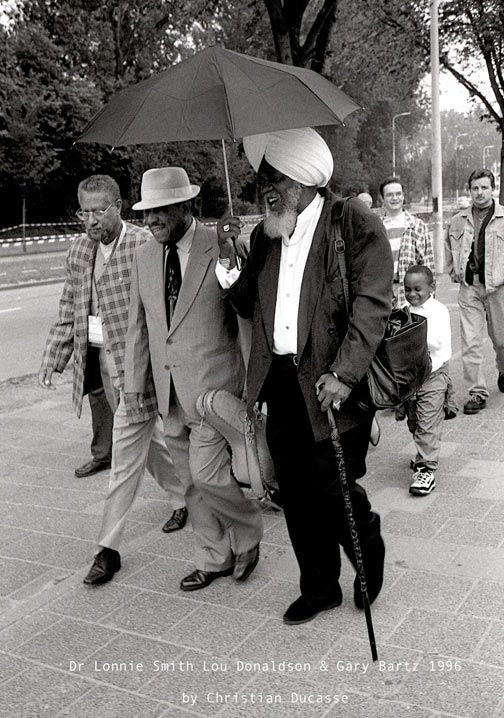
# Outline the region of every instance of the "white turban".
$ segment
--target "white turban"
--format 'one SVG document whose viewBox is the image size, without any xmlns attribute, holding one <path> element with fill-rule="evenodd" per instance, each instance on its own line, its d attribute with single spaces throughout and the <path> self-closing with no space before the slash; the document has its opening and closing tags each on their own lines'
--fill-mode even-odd
<svg viewBox="0 0 504 718">
<path fill-rule="evenodd" d="M 242 138 L 246 157 L 253 168 L 257 173 L 263 158 L 273 167 L 291 179 L 306 186 L 324 187 L 329 182 L 333 171 L 333 158 L 328 146 L 321 136 L 314 130 L 310 128 L 299 128 L 254 135 Z"/>
</svg>

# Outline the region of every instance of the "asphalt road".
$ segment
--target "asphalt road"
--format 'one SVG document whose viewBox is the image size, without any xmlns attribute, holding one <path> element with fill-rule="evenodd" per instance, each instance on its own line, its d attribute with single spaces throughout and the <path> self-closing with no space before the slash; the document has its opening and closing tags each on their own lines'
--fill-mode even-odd
<svg viewBox="0 0 504 718">
<path fill-rule="evenodd" d="M 65 272 L 65 251 L 51 252 L 43 254 L 29 253 L 19 256 L 0 256 L 0 327 L 0 382 L 38 372 L 48 330 L 57 317 L 59 299 Z M 242 229 L 242 235 L 247 239 L 254 225 L 253 221 Z"/>
<path fill-rule="evenodd" d="M 48 331 L 51 325 L 57 317 L 58 303 L 62 288 L 62 282 L 9 289 L 0 292 L 0 381 L 38 372 Z"/>
</svg>

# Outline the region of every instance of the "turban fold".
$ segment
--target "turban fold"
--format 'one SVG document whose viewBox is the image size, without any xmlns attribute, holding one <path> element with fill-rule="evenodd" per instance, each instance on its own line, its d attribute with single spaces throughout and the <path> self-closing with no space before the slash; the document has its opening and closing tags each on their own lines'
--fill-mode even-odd
<svg viewBox="0 0 504 718">
<path fill-rule="evenodd" d="M 248 136 L 243 138 L 243 143 L 246 156 L 253 169 L 257 172 L 263 159 L 280 172 L 295 181 L 306 186 L 324 187 L 329 182 L 333 171 L 333 158 L 328 146 L 321 136 L 314 130 L 310 128 L 299 128 Z"/>
</svg>

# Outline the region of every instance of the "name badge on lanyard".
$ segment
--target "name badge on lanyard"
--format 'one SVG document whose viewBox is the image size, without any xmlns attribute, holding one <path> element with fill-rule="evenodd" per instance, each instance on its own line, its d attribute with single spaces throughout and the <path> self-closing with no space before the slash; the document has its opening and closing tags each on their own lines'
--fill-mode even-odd
<svg viewBox="0 0 504 718">
<path fill-rule="evenodd" d="M 88 315 L 88 342 L 91 346 L 98 347 L 103 347 L 104 342 L 103 339 L 103 330 L 102 321 L 100 316 Z"/>
</svg>

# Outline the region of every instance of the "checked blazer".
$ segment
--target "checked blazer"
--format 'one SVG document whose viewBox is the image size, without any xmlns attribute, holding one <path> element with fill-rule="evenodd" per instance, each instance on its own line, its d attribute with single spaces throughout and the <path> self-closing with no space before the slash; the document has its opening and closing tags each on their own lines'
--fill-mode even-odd
<svg viewBox="0 0 504 718">
<path fill-rule="evenodd" d="M 59 319 L 50 329 L 41 365 L 56 372 L 63 372 L 73 352 L 74 357 L 73 374 L 73 405 L 79 418 L 81 413 L 85 382 L 88 341 L 88 316 L 90 312 L 94 264 L 97 250 L 97 243 L 84 235 L 73 243 L 66 257 L 66 277 L 59 305 Z M 149 231 L 126 222 L 125 235 L 112 255 L 96 285 L 104 330 L 105 342 L 104 350 L 111 353 L 122 388 L 124 381 L 124 356 L 127 327 L 130 289 L 130 275 L 136 248 L 152 238 Z M 152 382 L 144 393 L 145 405 L 143 420 L 158 413 Z"/>
</svg>

